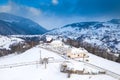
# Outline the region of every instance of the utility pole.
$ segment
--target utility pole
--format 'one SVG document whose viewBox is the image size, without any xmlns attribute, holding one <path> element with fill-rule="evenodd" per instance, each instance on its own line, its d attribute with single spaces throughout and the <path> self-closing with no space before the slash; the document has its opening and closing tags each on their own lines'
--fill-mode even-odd
<svg viewBox="0 0 120 80">
<path fill-rule="evenodd" d="M 45 70 L 47 68 L 48 60 L 48 58 L 44 58 L 43 60 L 45 65 Z"/>
<path fill-rule="evenodd" d="M 41 65 L 42 62 L 41 51 L 40 49 L 40 57 L 39 62 Z"/>
<path fill-rule="evenodd" d="M 83 63 L 84 61 L 85 53 L 84 55 L 83 53 Z"/>
<path fill-rule="evenodd" d="M 41 53 L 41 49 L 40 52 L 39 58 L 40 57 L 37 64 L 36 63 L 36 67 L 38 67 L 40 63 L 41 65 L 42 63 Z"/>
</svg>

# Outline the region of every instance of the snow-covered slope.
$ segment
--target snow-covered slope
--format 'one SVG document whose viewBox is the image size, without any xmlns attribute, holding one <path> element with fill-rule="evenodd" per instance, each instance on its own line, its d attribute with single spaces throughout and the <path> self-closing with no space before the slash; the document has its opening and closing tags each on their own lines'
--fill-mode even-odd
<svg viewBox="0 0 120 80">
<path fill-rule="evenodd" d="M 115 52 L 120 52 L 120 20 L 118 19 L 112 19 L 112 20 L 105 22 L 84 22 L 69 24 L 63 27 L 57 29 L 51 30 L 53 31 L 46 33 L 49 34 L 56 35 L 60 35 L 68 37 L 73 39 L 73 38 L 78 40 L 79 41 L 87 42 L 94 45 L 98 44 L 96 45 L 104 47 L 111 49 Z"/>
<path fill-rule="evenodd" d="M 78 79 L 83 80 L 101 80 L 99 79 L 104 80 L 118 80 L 110 76 L 106 75 L 77 75 L 73 74 L 72 73 L 71 78 L 67 78 L 67 74 L 65 73 L 61 73 L 60 70 L 60 66 L 61 62 L 54 62 L 56 63 L 52 62 L 54 63 L 49 63 L 48 62 L 47 67 L 45 70 L 44 65 L 39 64 L 33 65 L 22 66 L 6 68 L 2 69 L 0 69 L 0 79 L 3 80 L 80 80 Z M 65 59 L 60 56 L 56 53 L 37 47 L 35 47 L 21 54 L 17 55 L 8 56 L 0 58 L 0 65 L 10 64 L 19 63 L 29 62 L 39 60 L 40 56 L 40 50 L 41 52 L 41 56 L 42 58 L 47 57 L 53 57 L 55 61 L 56 60 L 64 61 Z M 100 60 L 103 60 L 103 62 L 99 62 L 100 65 L 104 65 L 104 67 L 111 66 L 115 66 L 117 67 L 113 67 L 112 70 L 112 71 L 116 71 L 117 68 L 118 70 L 117 72 L 120 72 L 119 70 L 120 64 L 116 64 L 115 62 L 110 62 L 109 60 L 109 63 L 106 63 L 106 60 L 105 60 L 101 58 Z M 85 67 L 85 65 L 84 65 L 80 62 L 72 60 L 71 59 L 69 64 L 76 69 L 77 67 L 77 69 L 81 69 L 81 67 L 84 67 L 86 68 L 87 66 Z M 94 55 L 89 55 L 92 57 L 90 61 L 90 62 L 94 63 L 94 60 L 96 64 L 97 60 L 94 59 L 99 59 L 99 57 L 95 57 Z M 111 69 L 107 68 L 110 70 L 111 70 Z M 112 64 L 109 64 L 110 63 Z M 110 65 L 107 65 L 108 64 Z"/>
<path fill-rule="evenodd" d="M 15 44 L 16 44 L 23 41 L 22 39 L 18 38 L 11 37 L 3 36 L 0 35 L 0 49 L 8 49 L 9 51 L 10 47 L 9 49 L 10 45 Z"/>
</svg>

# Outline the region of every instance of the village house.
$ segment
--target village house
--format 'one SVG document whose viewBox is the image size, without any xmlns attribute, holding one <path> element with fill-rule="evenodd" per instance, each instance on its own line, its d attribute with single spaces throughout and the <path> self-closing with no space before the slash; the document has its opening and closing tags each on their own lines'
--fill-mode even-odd
<svg viewBox="0 0 120 80">
<path fill-rule="evenodd" d="M 87 53 L 88 53 L 85 49 L 81 48 L 73 48 L 75 47 L 71 48 L 67 50 L 67 55 L 66 53 L 67 57 L 74 58 L 87 58 L 88 57 Z"/>
<path fill-rule="evenodd" d="M 58 48 L 63 47 L 64 43 L 60 40 L 55 40 L 51 42 L 50 45 L 55 48 Z"/>
<path fill-rule="evenodd" d="M 53 40 L 53 38 L 51 37 L 46 37 L 46 41 L 47 43 L 51 43 Z"/>
</svg>

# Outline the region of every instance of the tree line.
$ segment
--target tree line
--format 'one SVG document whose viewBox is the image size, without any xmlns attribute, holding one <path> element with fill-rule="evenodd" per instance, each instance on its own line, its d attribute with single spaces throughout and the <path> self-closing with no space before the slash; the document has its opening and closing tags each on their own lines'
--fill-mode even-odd
<svg viewBox="0 0 120 80">
<path fill-rule="evenodd" d="M 39 42 L 33 41 L 24 41 L 26 42 L 21 42 L 14 44 L 10 45 L 9 48 L 11 49 L 7 49 L 3 48 L 5 49 L 0 49 L 0 57 L 3 56 L 14 53 L 17 53 L 18 54 L 23 52 L 29 49 L 38 44 L 39 44 Z"/>
<path fill-rule="evenodd" d="M 72 46 L 79 48 L 80 47 L 84 48 L 89 52 L 93 54 L 104 58 L 110 60 L 115 61 L 120 63 L 120 52 L 119 54 L 118 52 L 119 56 L 115 56 L 114 54 L 116 54 L 112 52 L 108 52 L 107 49 L 100 47 L 102 46 L 93 45 L 89 43 L 85 42 L 81 42 L 76 40 L 73 40 L 69 38 L 65 41 L 63 39 L 64 43 L 65 43 Z"/>
</svg>

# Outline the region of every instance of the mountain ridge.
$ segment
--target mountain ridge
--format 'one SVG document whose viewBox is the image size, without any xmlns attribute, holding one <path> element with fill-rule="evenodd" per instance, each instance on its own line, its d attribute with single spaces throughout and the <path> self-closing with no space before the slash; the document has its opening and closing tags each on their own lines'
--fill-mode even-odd
<svg viewBox="0 0 120 80">
<path fill-rule="evenodd" d="M 30 34 L 28 35 L 41 34 L 45 34 L 43 33 L 47 32 L 47 30 L 35 22 L 29 19 L 18 16 L 12 15 L 14 14 L 4 13 L 0 13 L 0 21 L 1 25 L 0 23 L 1 27 L 0 25 L 1 30 L 0 28 L 0 34 L 5 35 L 13 35 L 20 34 L 25 35 L 28 34 L 26 35 Z M 4 29 L 9 28 L 9 30 L 7 31 Z M 2 28 L 3 27 L 5 28 Z"/>
<path fill-rule="evenodd" d="M 56 35 L 58 35 L 66 37 L 77 40 L 77 41 L 91 43 L 89 44 L 101 46 L 102 48 L 106 48 L 111 50 L 112 52 L 117 53 L 115 52 L 120 53 L 120 22 L 119 24 L 120 20 L 120 19 L 112 19 L 112 20 L 104 22 L 82 22 L 69 24 L 64 26 L 51 31 L 45 34 Z"/>
</svg>

